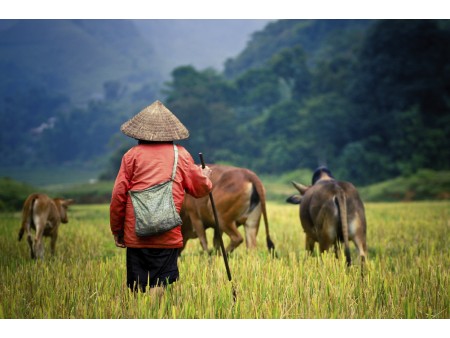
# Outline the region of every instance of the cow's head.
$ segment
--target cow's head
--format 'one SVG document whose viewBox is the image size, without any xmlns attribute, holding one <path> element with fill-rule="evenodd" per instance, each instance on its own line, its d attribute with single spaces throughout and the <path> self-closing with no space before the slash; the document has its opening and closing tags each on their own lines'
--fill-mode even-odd
<svg viewBox="0 0 450 338">
<path fill-rule="evenodd" d="M 291 196 L 287 198 L 286 202 L 293 204 L 300 204 L 302 199 L 302 197 L 310 187 L 311 186 L 306 186 L 296 182 L 292 181 L 293 186 L 298 190 L 300 194 L 296 194 Z"/>
<path fill-rule="evenodd" d="M 312 181 L 312 185 L 310 186 L 306 186 L 292 181 L 293 186 L 299 191 L 300 195 L 293 195 L 289 197 L 286 201 L 286 202 L 294 204 L 300 204 L 302 200 L 302 197 L 311 186 L 316 184 L 317 182 L 327 180 L 334 180 L 334 177 L 329 169 L 324 166 L 321 166 L 317 168 L 313 174 Z"/>
<path fill-rule="evenodd" d="M 54 200 L 59 212 L 61 221 L 63 223 L 68 223 L 68 221 L 67 210 L 69 205 L 74 203 L 74 200 L 72 199 L 68 199 L 56 198 Z"/>
<path fill-rule="evenodd" d="M 315 171 L 312 178 L 312 185 L 316 184 L 318 181 L 325 180 L 330 180 L 334 179 L 334 177 L 331 172 L 327 167 L 323 166 L 319 167 L 315 170 Z"/>
</svg>

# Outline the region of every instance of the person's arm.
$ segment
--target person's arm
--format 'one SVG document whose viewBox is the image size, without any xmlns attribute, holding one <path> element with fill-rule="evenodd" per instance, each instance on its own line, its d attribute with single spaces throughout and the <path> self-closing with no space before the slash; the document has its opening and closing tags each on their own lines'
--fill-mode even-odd
<svg viewBox="0 0 450 338">
<path fill-rule="evenodd" d="M 185 168 L 183 171 L 184 175 L 183 179 L 185 191 L 194 197 L 199 198 L 207 195 L 211 191 L 212 187 L 212 183 L 209 178 L 211 171 L 210 167 L 201 168 L 201 166 L 195 164 L 193 160 L 191 155 L 187 151 L 184 155 L 185 163 L 184 161 Z"/>
<path fill-rule="evenodd" d="M 123 241 L 124 229 L 126 206 L 128 195 L 129 180 L 128 175 L 126 170 L 125 157 L 122 160 L 121 166 L 117 175 L 112 193 L 110 208 L 110 225 L 111 231 L 115 238 L 116 246 L 121 247 L 125 247 Z"/>
</svg>

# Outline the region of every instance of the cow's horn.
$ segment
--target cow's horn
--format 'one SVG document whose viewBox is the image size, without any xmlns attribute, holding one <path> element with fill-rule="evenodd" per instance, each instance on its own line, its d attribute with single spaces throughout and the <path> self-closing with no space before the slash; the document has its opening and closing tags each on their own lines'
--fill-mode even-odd
<svg viewBox="0 0 450 338">
<path fill-rule="evenodd" d="M 292 181 L 293 186 L 302 194 L 304 194 L 309 187 L 301 184 L 294 181 Z"/>
</svg>

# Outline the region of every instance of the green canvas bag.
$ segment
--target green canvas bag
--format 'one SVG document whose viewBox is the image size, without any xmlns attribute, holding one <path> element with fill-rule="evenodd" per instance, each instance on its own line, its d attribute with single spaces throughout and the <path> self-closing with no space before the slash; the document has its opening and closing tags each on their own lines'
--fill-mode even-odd
<svg viewBox="0 0 450 338">
<path fill-rule="evenodd" d="M 130 190 L 129 193 L 131 197 L 135 215 L 135 231 L 137 236 L 141 237 L 154 235 L 163 233 L 183 223 L 176 209 L 172 192 L 172 187 L 176 172 L 178 157 L 178 149 L 174 143 L 174 149 L 175 157 L 171 179 L 168 181 L 155 185 L 143 190 Z"/>
</svg>

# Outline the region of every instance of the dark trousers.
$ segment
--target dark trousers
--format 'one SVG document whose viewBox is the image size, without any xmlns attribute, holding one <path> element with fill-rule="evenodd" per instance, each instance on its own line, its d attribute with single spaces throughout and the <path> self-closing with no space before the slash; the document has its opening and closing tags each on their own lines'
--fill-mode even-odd
<svg viewBox="0 0 450 338">
<path fill-rule="evenodd" d="M 158 286 L 162 286 L 164 287 L 178 280 L 179 276 L 177 261 L 179 253 L 179 249 L 130 248 L 127 248 L 126 260 L 127 272 L 127 286 L 134 291 L 140 291 L 145 292 L 147 286 L 153 287 Z"/>
</svg>

